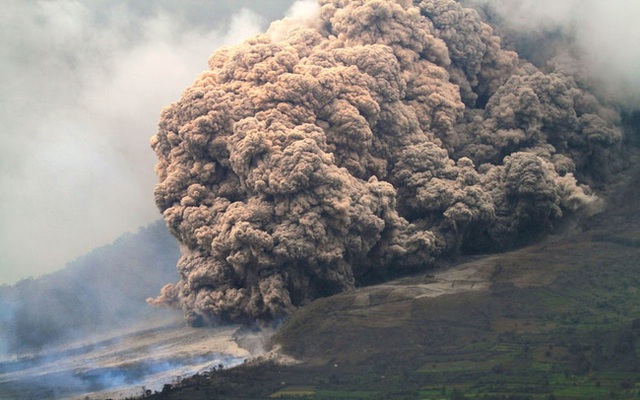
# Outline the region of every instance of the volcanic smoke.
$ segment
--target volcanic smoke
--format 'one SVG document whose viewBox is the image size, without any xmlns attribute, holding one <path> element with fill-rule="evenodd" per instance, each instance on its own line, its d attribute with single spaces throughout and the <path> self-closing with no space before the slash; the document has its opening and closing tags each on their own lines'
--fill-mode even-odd
<svg viewBox="0 0 640 400">
<path fill-rule="evenodd" d="M 545 234 L 568 215 L 591 212 L 601 204 L 588 185 L 602 183 L 618 156 L 622 136 L 618 112 L 602 103 L 569 74 L 551 66 L 543 71 L 504 48 L 490 26 L 482 22 L 477 12 L 451 0 L 320 0 L 314 18 L 291 18 L 273 24 L 270 30 L 239 45 L 218 50 L 209 58 L 209 67 L 177 102 L 163 110 L 156 135 L 150 140 L 158 158 L 155 200 L 169 228 L 182 246 L 178 283 L 165 286 L 154 303 L 181 307 L 191 325 L 225 321 L 273 321 L 318 297 L 345 291 L 395 272 L 428 268 L 439 258 L 460 253 L 505 249 Z"/>
</svg>

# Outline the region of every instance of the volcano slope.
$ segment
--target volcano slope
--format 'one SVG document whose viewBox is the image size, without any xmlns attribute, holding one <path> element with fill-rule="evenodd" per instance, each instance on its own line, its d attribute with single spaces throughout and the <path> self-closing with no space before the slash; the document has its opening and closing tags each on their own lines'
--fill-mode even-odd
<svg viewBox="0 0 640 400">
<path fill-rule="evenodd" d="M 474 258 L 422 275 L 404 278 L 380 285 L 367 287 L 317 300 L 295 312 L 283 325 L 273 339 L 274 356 L 235 368 L 191 377 L 172 389 L 150 397 L 173 399 L 247 398 L 374 399 L 384 398 L 433 399 L 473 397 L 484 398 L 580 399 L 587 398 L 636 398 L 638 391 L 640 320 L 640 210 L 640 173 L 636 170 L 609 201 L 607 209 L 570 233 L 559 234 L 537 244 L 507 253 Z M 280 355 L 292 356 L 297 362 L 280 362 Z"/>
<path fill-rule="evenodd" d="M 155 200 L 170 230 L 181 244 L 180 281 L 168 285 L 149 303 L 180 308 L 191 325 L 286 321 L 273 340 L 274 356 L 239 368 L 196 376 L 157 396 L 169 398 L 396 398 L 463 397 L 463 393 L 484 396 L 578 397 L 633 389 L 637 338 L 638 240 L 636 210 L 623 206 L 638 196 L 632 181 L 621 200 L 612 199 L 605 215 L 569 229 L 571 219 L 598 212 L 615 179 L 622 179 L 628 139 L 620 129 L 620 111 L 589 92 L 590 86 L 552 65 L 536 67 L 505 47 L 479 14 L 451 0 L 397 1 L 320 0 L 317 18 L 280 36 L 279 25 L 239 46 L 218 51 L 209 60 L 209 67 L 177 102 L 164 109 L 151 144 L 158 157 Z M 458 255 L 511 249 L 533 243 L 537 244 L 504 254 L 447 262 Z M 278 362 L 280 354 L 300 361 L 289 366 Z M 556 228 L 563 224 L 568 228 L 563 237 Z M 555 228 L 557 236 L 539 241 Z"/>
</svg>

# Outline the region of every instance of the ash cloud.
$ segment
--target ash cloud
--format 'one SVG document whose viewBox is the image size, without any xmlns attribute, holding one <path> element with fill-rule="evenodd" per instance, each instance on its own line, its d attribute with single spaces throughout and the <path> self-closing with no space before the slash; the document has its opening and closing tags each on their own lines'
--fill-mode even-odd
<svg viewBox="0 0 640 400">
<path fill-rule="evenodd" d="M 163 110 L 158 130 L 150 142 L 158 158 L 155 200 L 170 230 L 182 245 L 179 282 L 165 286 L 160 296 L 149 302 L 180 307 L 193 325 L 221 321 L 273 321 L 315 298 L 347 290 L 395 273 L 427 268 L 437 259 L 463 253 L 501 250 L 541 237 L 569 216 L 595 212 L 602 204 L 591 188 L 605 184 L 610 173 L 618 169 L 621 138 L 618 112 L 587 91 L 570 73 L 541 70 L 502 46 L 501 40 L 476 12 L 452 0 L 395 1 L 320 0 L 317 18 L 304 24 L 276 23 L 270 30 L 236 46 L 220 49 L 209 58 L 209 66 L 179 100 Z"/>
<path fill-rule="evenodd" d="M 152 169 L 154 158 L 148 150 L 148 134 L 154 130 L 160 108 L 178 96 L 206 64 L 206 57 L 215 47 L 236 42 L 265 28 L 269 20 L 280 17 L 293 0 L 261 2 L 255 0 L 210 2 L 201 0 L 144 2 L 125 0 L 105 2 L 83 2 L 71 0 L 36 1 L 6 0 L 0 18 L 0 117 L 3 144 L 0 156 L 0 283 L 14 283 L 20 279 L 52 271 L 96 247 L 110 242 L 120 235 L 157 219 L 151 193 L 155 179 Z"/>
</svg>

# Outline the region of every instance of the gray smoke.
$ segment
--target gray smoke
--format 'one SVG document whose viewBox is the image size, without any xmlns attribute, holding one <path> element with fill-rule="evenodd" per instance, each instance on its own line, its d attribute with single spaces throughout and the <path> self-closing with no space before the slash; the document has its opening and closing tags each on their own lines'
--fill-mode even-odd
<svg viewBox="0 0 640 400">
<path fill-rule="evenodd" d="M 60 269 L 68 262 L 96 247 L 110 242 L 123 233 L 158 219 L 151 193 L 156 178 L 152 170 L 155 158 L 148 150 L 148 135 L 155 129 L 159 108 L 176 98 L 206 64 L 206 57 L 216 47 L 237 42 L 265 28 L 270 20 L 281 17 L 293 0 L 266 2 L 254 0 L 212 2 L 204 0 L 143 2 L 127 0 L 86 2 L 71 0 L 4 0 L 0 20 L 0 115 L 2 145 L 0 154 L 0 283 L 13 283 L 21 279 Z"/>
</svg>

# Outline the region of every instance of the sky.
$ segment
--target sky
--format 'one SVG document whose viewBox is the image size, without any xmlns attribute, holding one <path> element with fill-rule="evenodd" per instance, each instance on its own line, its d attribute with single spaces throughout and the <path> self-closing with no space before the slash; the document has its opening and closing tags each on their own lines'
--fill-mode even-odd
<svg viewBox="0 0 640 400">
<path fill-rule="evenodd" d="M 63 268 L 70 261 L 161 217 L 153 202 L 153 187 L 157 180 L 153 169 L 157 158 L 149 146 L 149 139 L 155 132 L 161 108 L 179 99 L 181 94 L 206 67 L 207 58 L 217 47 L 233 44 L 266 29 L 270 21 L 281 18 L 294 1 L 226 0 L 165 0 L 145 1 L 126 0 L 94 1 L 58 0 L 3 0 L 3 11 L 0 15 L 0 243 L 0 284 L 11 284 L 28 277 L 34 277 Z"/>
</svg>

